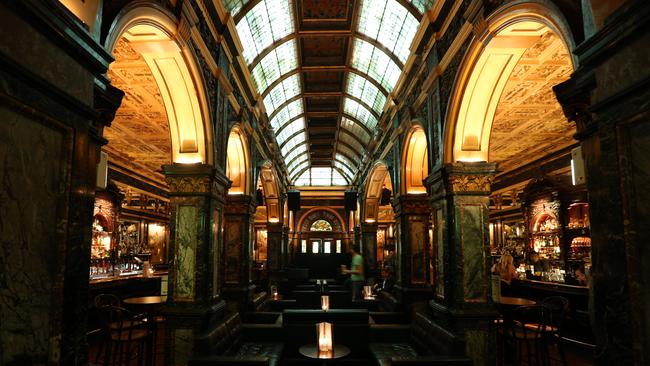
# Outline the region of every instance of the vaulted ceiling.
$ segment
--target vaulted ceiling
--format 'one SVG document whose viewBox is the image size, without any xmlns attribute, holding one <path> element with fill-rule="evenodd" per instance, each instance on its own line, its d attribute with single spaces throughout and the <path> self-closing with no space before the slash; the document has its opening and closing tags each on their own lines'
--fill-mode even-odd
<svg viewBox="0 0 650 366">
<path fill-rule="evenodd" d="M 388 97 L 395 86 L 410 52 L 410 45 L 418 29 L 422 15 L 432 4 L 434 0 L 393 0 L 383 1 L 361 0 L 223 0 L 224 7 L 229 11 L 235 22 L 244 60 L 250 72 L 253 83 L 262 97 L 266 112 L 288 170 L 290 180 L 296 185 L 346 185 L 352 183 L 369 144 L 375 134 Z"/>
</svg>

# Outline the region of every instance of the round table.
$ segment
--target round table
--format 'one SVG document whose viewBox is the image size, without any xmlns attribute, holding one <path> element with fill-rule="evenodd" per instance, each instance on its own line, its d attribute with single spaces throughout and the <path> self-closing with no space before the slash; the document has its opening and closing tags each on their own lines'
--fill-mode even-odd
<svg viewBox="0 0 650 366">
<path fill-rule="evenodd" d="M 138 297 L 128 298 L 123 300 L 123 303 L 131 305 L 156 305 L 164 303 L 161 296 L 146 296 L 144 297 Z"/>
<path fill-rule="evenodd" d="M 323 361 L 323 365 L 326 365 L 327 361 L 336 359 L 344 357 L 350 354 L 350 348 L 344 345 L 338 344 L 333 344 L 333 353 L 324 355 L 319 353 L 318 348 L 316 344 L 308 344 L 300 347 L 299 349 L 299 353 L 309 358 L 315 359 L 319 359 Z"/>
<path fill-rule="evenodd" d="M 512 306 L 533 305 L 537 303 L 535 301 L 523 298 L 515 297 L 511 297 L 501 296 L 499 300 L 496 301 L 498 304 Z"/>
</svg>

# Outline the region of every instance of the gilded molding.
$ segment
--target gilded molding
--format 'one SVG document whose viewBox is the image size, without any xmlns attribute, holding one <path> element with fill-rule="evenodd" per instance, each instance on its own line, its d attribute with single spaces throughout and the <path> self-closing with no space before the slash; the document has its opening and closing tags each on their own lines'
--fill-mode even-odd
<svg viewBox="0 0 650 366">
<path fill-rule="evenodd" d="M 453 175 L 449 177 L 449 186 L 453 192 L 491 192 L 491 185 L 494 180 L 494 176 L 490 175 L 473 175 Z"/>
</svg>

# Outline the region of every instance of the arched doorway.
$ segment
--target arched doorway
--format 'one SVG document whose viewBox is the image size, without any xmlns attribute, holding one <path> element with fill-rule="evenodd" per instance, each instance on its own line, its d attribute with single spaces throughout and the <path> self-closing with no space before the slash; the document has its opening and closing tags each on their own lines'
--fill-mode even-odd
<svg viewBox="0 0 650 366">
<path fill-rule="evenodd" d="M 346 263 L 347 237 L 343 219 L 335 210 L 324 208 L 313 208 L 301 216 L 298 223 L 296 236 L 297 240 L 293 251 L 295 255 L 293 263 L 295 267 L 309 268 L 311 278 L 332 278 L 336 277 L 341 264 Z"/>
<path fill-rule="evenodd" d="M 393 188 L 390 174 L 387 166 L 383 163 L 377 162 L 372 170 L 366 183 L 363 212 L 363 222 L 368 225 L 376 224 L 376 257 L 376 262 L 378 267 L 390 266 L 392 270 L 395 264 L 393 260 L 395 252 L 395 214 L 391 202 L 393 192 Z M 366 230 L 366 232 L 371 232 L 371 230 Z"/>
<path fill-rule="evenodd" d="M 226 175 L 231 182 L 231 186 L 228 191 L 228 195 L 241 195 L 250 194 L 249 182 L 250 172 L 250 163 L 248 149 L 248 142 L 243 132 L 239 126 L 235 126 L 230 132 L 227 145 L 226 166 Z"/>
<path fill-rule="evenodd" d="M 428 148 L 426 136 L 423 128 L 419 126 L 414 126 L 407 136 L 405 142 L 402 159 L 402 193 L 414 195 L 426 194 L 426 189 L 422 181 L 427 177 L 429 169 L 428 164 Z"/>
</svg>

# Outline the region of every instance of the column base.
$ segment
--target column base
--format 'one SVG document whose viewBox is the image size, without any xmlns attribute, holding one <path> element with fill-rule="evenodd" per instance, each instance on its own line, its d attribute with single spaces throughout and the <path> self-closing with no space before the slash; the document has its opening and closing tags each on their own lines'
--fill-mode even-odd
<svg viewBox="0 0 650 366">
<path fill-rule="evenodd" d="M 242 312 L 246 311 L 250 309 L 253 303 L 253 297 L 256 287 L 254 284 L 251 284 L 247 286 L 225 285 L 222 289 L 222 295 L 227 302 L 227 306 L 228 310 L 233 311 L 237 311 Z"/>
<path fill-rule="evenodd" d="M 469 309 L 462 309 L 450 308 L 431 299 L 429 306 L 432 311 L 432 315 L 435 322 L 449 331 L 463 338 L 465 342 L 465 349 L 466 355 L 472 359 L 475 365 L 496 365 L 496 358 L 496 328 L 494 321 L 499 315 L 495 308 L 487 303 L 485 306 L 479 306 Z"/>
<path fill-rule="evenodd" d="M 176 303 L 163 308 L 162 313 L 167 319 L 165 329 L 165 365 L 185 365 L 193 355 L 195 335 L 208 329 L 212 326 L 215 326 L 224 316 L 226 308 L 226 302 L 220 299 L 212 305 L 207 305 L 192 303 Z"/>
</svg>

